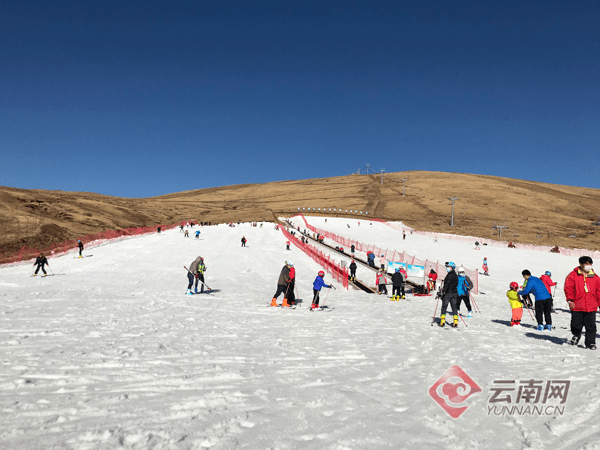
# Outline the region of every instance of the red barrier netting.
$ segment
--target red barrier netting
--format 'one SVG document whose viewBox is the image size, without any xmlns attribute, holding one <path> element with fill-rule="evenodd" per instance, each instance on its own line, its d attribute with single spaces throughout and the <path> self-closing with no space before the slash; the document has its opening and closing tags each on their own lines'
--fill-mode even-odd
<svg viewBox="0 0 600 450">
<path fill-rule="evenodd" d="M 70 252 L 77 252 L 78 239 L 71 240 L 41 248 L 35 247 L 35 248 L 24 246 L 17 252 L 11 255 L 6 255 L 0 254 L 0 264 L 12 264 L 35 259 L 41 252 L 48 258 L 61 256 Z M 175 225 L 159 225 L 151 227 L 129 228 L 117 230 L 109 230 L 94 234 L 87 235 L 80 238 L 85 248 L 93 248 L 113 240 L 142 235 L 156 233 L 159 226 L 162 232 L 180 225 L 179 223 Z"/>
<path fill-rule="evenodd" d="M 325 254 L 308 243 L 303 243 L 296 237 L 292 235 L 281 225 L 280 228 L 286 238 L 297 247 L 303 251 L 322 267 L 324 268 L 326 272 L 330 273 L 334 279 L 342 284 L 344 288 L 348 289 L 348 269 L 335 262 L 330 256 Z"/>
<path fill-rule="evenodd" d="M 373 252 L 378 259 L 382 255 L 385 260 L 389 261 L 406 263 L 413 265 L 425 266 L 425 276 L 427 277 L 431 269 L 435 270 L 438 275 L 438 280 L 443 280 L 447 274 L 444 264 L 437 261 L 421 260 L 404 252 L 399 252 L 381 248 L 353 240 L 313 226 L 309 224 L 303 214 L 298 214 L 292 217 L 300 217 L 304 222 L 307 228 L 313 232 L 330 239 L 348 249 L 353 245 L 357 251 L 366 253 Z M 465 268 L 465 274 L 469 276 L 474 285 L 472 292 L 474 294 L 478 294 L 478 270 L 473 270 Z M 425 278 L 423 284 L 427 281 Z"/>
</svg>

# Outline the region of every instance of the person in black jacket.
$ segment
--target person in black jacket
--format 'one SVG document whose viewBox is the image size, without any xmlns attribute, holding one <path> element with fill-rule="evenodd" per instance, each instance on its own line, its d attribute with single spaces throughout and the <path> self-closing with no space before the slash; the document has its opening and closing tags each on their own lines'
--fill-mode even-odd
<svg viewBox="0 0 600 450">
<path fill-rule="evenodd" d="M 77 246 L 79 250 L 79 258 L 82 258 L 82 252 L 84 248 L 84 246 L 80 239 L 79 241 L 78 239 L 78 244 Z"/>
<path fill-rule="evenodd" d="M 40 253 L 33 265 L 37 265 L 37 267 L 33 276 L 36 276 L 40 269 L 41 269 L 44 275 L 42 276 L 47 276 L 47 274 L 44 268 L 44 265 L 49 265 L 47 258 L 45 257 L 43 253 Z"/>
<path fill-rule="evenodd" d="M 453 316 L 453 322 L 451 326 L 455 328 L 458 326 L 458 312 L 457 308 L 458 298 L 458 293 L 457 289 L 458 283 L 458 277 L 455 271 L 456 265 L 452 262 L 446 262 L 445 265 L 448 273 L 443 281 L 442 294 L 442 306 L 439 326 L 444 327 L 446 322 L 445 320 L 448 304 L 451 305 Z"/>
<path fill-rule="evenodd" d="M 404 280 L 402 273 L 400 273 L 400 269 L 396 267 L 395 272 L 392 276 L 392 300 L 398 301 L 400 298 L 405 299 Z"/>
<path fill-rule="evenodd" d="M 356 272 L 357 266 L 354 260 L 354 258 L 349 265 L 350 273 L 350 277 L 351 281 L 355 281 Z"/>
<path fill-rule="evenodd" d="M 242 245 L 240 246 L 245 247 L 246 245 L 247 240 L 246 239 L 244 235 L 241 240 Z"/>
</svg>

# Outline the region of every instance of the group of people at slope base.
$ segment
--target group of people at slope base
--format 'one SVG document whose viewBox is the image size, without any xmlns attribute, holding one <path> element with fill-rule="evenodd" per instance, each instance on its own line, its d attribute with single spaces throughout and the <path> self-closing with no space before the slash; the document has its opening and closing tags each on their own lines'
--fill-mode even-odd
<svg viewBox="0 0 600 450">
<path fill-rule="evenodd" d="M 571 313 L 570 329 L 573 336 L 568 344 L 578 345 L 585 327 L 585 348 L 596 350 L 596 312 L 600 305 L 600 279 L 593 269 L 593 259 L 588 256 L 583 256 L 579 258 L 579 265 L 572 270 L 565 279 L 564 288 L 565 297 Z M 557 284 L 550 279 L 552 274 L 548 271 L 539 278 L 532 276 L 528 269 L 522 271 L 524 282 L 520 290 L 517 282 L 511 282 L 507 294 L 512 311 L 511 326 L 520 326 L 524 305 L 529 308 L 528 297 L 530 293 L 535 297 L 535 314 L 538 331 L 552 330 L 553 298 L 551 288 Z"/>
<path fill-rule="evenodd" d="M 438 293 L 442 300 L 442 305 L 440 315 L 439 326 L 444 327 L 446 324 L 446 318 L 448 305 L 450 304 L 453 316 L 453 322 L 449 325 L 455 328 L 458 327 L 458 316 L 461 304 L 464 303 L 468 311 L 468 318 L 472 318 L 472 308 L 470 300 L 470 291 L 473 289 L 474 285 L 470 277 L 466 275 L 464 267 L 460 266 L 457 274 L 455 262 L 446 262 L 445 265 L 447 273 L 439 292 Z M 437 273 L 434 278 L 437 279 Z M 430 272 L 430 280 L 432 274 Z"/>
<path fill-rule="evenodd" d="M 186 295 L 191 295 L 205 292 L 205 286 L 209 291 L 210 289 L 205 283 L 204 273 L 206 272 L 207 268 L 204 263 L 203 257 L 199 256 L 191 263 L 187 274 L 188 280 L 188 285 Z M 201 283 L 200 292 L 198 292 L 198 284 Z M 192 292 L 192 286 L 194 289 Z"/>
<path fill-rule="evenodd" d="M 270 306 L 275 307 L 293 307 L 297 302 L 295 292 L 295 287 L 296 275 L 293 261 L 287 260 L 284 265 L 280 273 L 277 284 L 277 289 L 272 299 Z M 319 308 L 320 298 L 319 294 L 322 288 L 334 288 L 333 284 L 326 285 L 324 279 L 325 274 L 323 271 L 319 271 L 313 283 L 313 297 L 311 305 L 311 309 L 315 309 Z M 283 294 L 283 303 L 280 305 L 276 302 L 280 294 Z"/>
</svg>

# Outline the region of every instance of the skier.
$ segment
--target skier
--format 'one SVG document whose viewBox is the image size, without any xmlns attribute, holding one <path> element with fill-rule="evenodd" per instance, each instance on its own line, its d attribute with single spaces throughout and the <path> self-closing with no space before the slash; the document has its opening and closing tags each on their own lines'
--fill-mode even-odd
<svg viewBox="0 0 600 450">
<path fill-rule="evenodd" d="M 355 251 L 355 246 L 353 243 L 351 246 L 351 253 L 352 257 L 354 257 Z"/>
<path fill-rule="evenodd" d="M 484 257 L 484 258 L 483 262 L 482 267 L 484 271 L 484 275 L 487 276 L 489 276 L 489 272 L 488 274 L 489 269 L 488 264 L 487 257 Z"/>
<path fill-rule="evenodd" d="M 453 322 L 451 326 L 455 328 L 458 327 L 458 319 L 457 302 L 458 294 L 457 289 L 458 281 L 458 277 L 455 271 L 456 265 L 452 262 L 446 262 L 445 265 L 447 271 L 447 275 L 443 281 L 442 294 L 442 303 L 440 321 L 439 326 L 444 327 L 446 322 L 445 319 L 447 309 L 449 303 L 451 307 L 453 315 Z"/>
<path fill-rule="evenodd" d="M 202 273 L 206 270 L 206 268 L 203 263 L 203 258 L 199 255 L 191 264 L 188 270 L 187 276 L 189 281 L 188 286 L 186 293 L 187 295 L 191 295 L 199 293 L 197 289 L 199 280 L 203 282 L 204 278 L 199 269 L 203 268 Z M 204 290 L 204 284 L 202 284 L 201 289 L 201 294 Z M 191 289 L 194 284 L 194 293 Z"/>
<path fill-rule="evenodd" d="M 285 264 L 280 273 L 276 292 L 274 295 L 270 306 L 276 307 L 278 306 L 277 301 L 278 296 L 283 293 L 284 297 L 281 307 L 288 307 L 290 306 L 287 301 L 290 279 L 290 270 L 293 266 L 292 261 L 285 261 Z"/>
<path fill-rule="evenodd" d="M 78 239 L 78 244 L 77 246 L 79 250 L 79 258 L 82 258 L 82 252 L 84 248 L 84 246 L 80 239 L 79 241 Z"/>
<path fill-rule="evenodd" d="M 354 259 L 353 258 L 349 266 L 350 272 L 350 277 L 351 281 L 355 281 L 355 280 L 357 265 Z"/>
<path fill-rule="evenodd" d="M 378 274 L 377 272 L 376 279 L 376 283 L 378 286 L 378 294 L 380 294 L 385 293 L 387 296 L 387 288 L 386 286 L 387 280 L 384 274 L 383 270 L 382 268 Z"/>
<path fill-rule="evenodd" d="M 581 333 L 584 326 L 586 330 L 585 341 L 585 347 L 592 350 L 596 350 L 596 311 L 600 304 L 600 278 L 593 272 L 593 260 L 588 256 L 583 256 L 579 258 L 579 266 L 574 268 L 566 278 L 564 288 L 565 295 L 571 312 L 571 330 L 573 336 L 569 343 L 572 345 L 577 345 L 581 337 Z"/>
<path fill-rule="evenodd" d="M 384 256 L 383 253 L 379 259 L 380 264 L 380 268 L 384 273 L 385 271 L 385 267 L 386 261 Z"/>
<path fill-rule="evenodd" d="M 556 311 L 553 306 L 552 286 L 556 286 L 557 284 L 558 283 L 552 281 L 551 277 L 552 275 L 550 271 L 546 271 L 540 278 L 546 287 L 550 295 L 550 307 L 551 313 L 556 313 Z"/>
<path fill-rule="evenodd" d="M 511 322 L 511 326 L 520 326 L 523 312 L 523 303 L 518 294 L 518 290 L 519 286 L 517 282 L 511 282 L 510 287 L 506 294 L 509 300 L 510 305 L 512 310 Z"/>
<path fill-rule="evenodd" d="M 184 237 L 189 237 L 189 231 L 186 229 L 184 232 Z"/>
<path fill-rule="evenodd" d="M 180 225 L 180 232 L 183 232 L 184 226 L 182 225 Z"/>
<path fill-rule="evenodd" d="M 246 243 L 247 241 L 244 235 L 241 240 L 241 246 L 244 247 L 246 246 Z"/>
<path fill-rule="evenodd" d="M 404 230 L 403 232 L 403 240 L 407 239 L 406 238 L 406 234 Z"/>
<path fill-rule="evenodd" d="M 161 226 L 157 227 L 157 233 L 160 234 L 161 232 L 161 227 L 159 227 Z"/>
<path fill-rule="evenodd" d="M 33 264 L 34 266 L 37 265 L 37 267 L 33 276 L 36 276 L 40 269 L 41 269 L 43 273 L 43 277 L 47 276 L 47 274 L 45 270 L 44 265 L 48 265 L 49 267 L 49 263 L 47 259 L 44 255 L 43 253 L 40 253 L 36 260 Z"/>
<path fill-rule="evenodd" d="M 375 254 L 373 252 L 369 251 L 367 255 L 368 259 L 368 263 L 370 267 L 375 268 L 375 264 L 374 262 L 375 258 Z"/>
<path fill-rule="evenodd" d="M 392 276 L 392 300 L 399 301 L 400 298 L 405 299 L 404 278 L 400 272 L 400 268 L 395 268 L 395 272 Z"/>
<path fill-rule="evenodd" d="M 529 270 L 526 269 L 522 271 L 523 278 L 527 281 L 526 287 L 517 293 L 522 296 L 533 293 L 535 300 L 535 307 L 536 319 L 538 324 L 537 331 L 552 330 L 552 319 L 550 311 L 550 296 L 546 287 L 542 281 L 539 278 L 532 276 Z M 546 325 L 543 324 L 545 317 Z"/>
<path fill-rule="evenodd" d="M 460 266 L 458 270 L 458 281 L 457 290 L 458 296 L 457 309 L 460 313 L 460 307 L 463 300 L 468 310 L 468 318 L 472 318 L 472 309 L 470 301 L 470 291 L 474 286 L 470 278 L 466 275 L 464 267 Z"/>
<path fill-rule="evenodd" d="M 288 298 L 288 304 L 292 306 L 296 304 L 295 291 L 295 267 L 291 266 L 289 273 L 290 283 L 289 281 Z"/>
<path fill-rule="evenodd" d="M 311 309 L 317 309 L 319 306 L 319 295 L 322 288 L 326 287 L 330 289 L 334 286 L 332 285 L 326 285 L 323 279 L 325 274 L 323 271 L 319 271 L 317 276 L 313 284 L 313 298 L 311 306 Z"/>
<path fill-rule="evenodd" d="M 437 289 L 436 288 L 436 281 L 438 277 L 438 275 L 434 269 L 431 269 L 429 274 L 428 276 L 429 280 L 428 281 L 430 287 L 429 291 Z"/>
<path fill-rule="evenodd" d="M 199 236 L 201 232 L 198 230 L 195 232 L 195 239 L 199 239 Z"/>
<path fill-rule="evenodd" d="M 480 250 L 480 245 L 478 241 L 476 241 L 475 244 L 475 250 Z"/>
<path fill-rule="evenodd" d="M 286 241 L 286 250 L 288 250 L 289 252 L 290 248 L 290 241 Z"/>
</svg>

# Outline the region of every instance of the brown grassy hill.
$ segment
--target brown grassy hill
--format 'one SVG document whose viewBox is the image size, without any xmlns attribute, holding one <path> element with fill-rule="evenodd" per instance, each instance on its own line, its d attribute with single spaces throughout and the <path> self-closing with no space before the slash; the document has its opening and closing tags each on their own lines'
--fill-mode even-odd
<svg viewBox="0 0 600 450">
<path fill-rule="evenodd" d="M 503 231 L 503 238 L 514 242 L 594 249 L 600 249 L 600 236 L 592 222 L 596 222 L 600 213 L 600 190 L 541 183 L 490 176 L 420 171 L 385 173 L 383 185 L 379 175 L 352 175 L 340 177 L 228 186 L 176 193 L 158 197 L 138 199 L 118 198 L 91 193 L 17 189 L 0 186 L 0 250 L 6 253 L 25 244 L 38 247 L 110 229 L 172 223 L 190 219 L 215 222 L 244 221 L 271 221 L 282 215 L 293 215 L 300 208 L 331 208 L 368 211 L 369 216 L 389 220 L 400 220 L 416 229 L 498 239 L 497 232 L 492 226 L 500 223 L 510 227 Z M 455 226 L 450 228 L 451 196 L 460 198 L 455 205 Z M 402 178 L 406 178 L 406 196 L 402 196 Z"/>
</svg>

